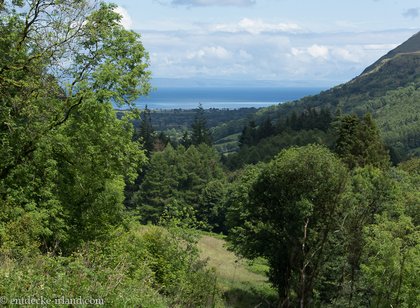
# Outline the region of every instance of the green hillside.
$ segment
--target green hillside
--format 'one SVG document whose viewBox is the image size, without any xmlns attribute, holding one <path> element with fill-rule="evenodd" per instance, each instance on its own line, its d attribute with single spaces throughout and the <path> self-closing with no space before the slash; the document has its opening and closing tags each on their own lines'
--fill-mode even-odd
<svg viewBox="0 0 420 308">
<path fill-rule="evenodd" d="M 314 96 L 305 98 L 300 101 L 296 104 L 304 108 L 320 106 L 327 106 L 333 108 L 339 108 L 344 112 L 363 112 L 363 108 L 368 100 L 384 96 L 387 92 L 411 85 L 420 83 L 420 53 L 413 53 L 411 54 L 398 54 L 373 70 L 367 73 L 362 74 L 349 82 L 338 86 Z"/>
<path fill-rule="evenodd" d="M 420 49 L 420 32 L 419 32 L 406 41 L 405 42 L 389 52 L 378 60 L 373 64 L 366 68 L 363 73 L 364 74 L 374 69 L 385 61 L 391 58 L 392 58 L 398 54 L 404 54 L 418 52 Z"/>
<path fill-rule="evenodd" d="M 384 139 L 391 151 L 398 161 L 420 153 L 420 130 L 418 122 L 420 115 L 420 32 L 365 69 L 363 73 L 347 83 L 339 85 L 317 95 L 306 97 L 302 99 L 284 104 L 261 109 L 253 116 L 257 124 L 269 117 L 275 124 L 284 121 L 294 114 L 300 114 L 305 113 L 312 109 L 328 108 L 333 113 L 353 113 L 360 115 L 370 112 L 378 123 Z M 233 129 L 226 129 L 237 123 L 224 123 L 223 128 L 231 134 Z M 220 134 L 221 126 L 212 129 Z M 270 143 L 270 140 L 263 140 L 264 144 Z M 276 135 L 277 144 L 281 137 Z"/>
</svg>

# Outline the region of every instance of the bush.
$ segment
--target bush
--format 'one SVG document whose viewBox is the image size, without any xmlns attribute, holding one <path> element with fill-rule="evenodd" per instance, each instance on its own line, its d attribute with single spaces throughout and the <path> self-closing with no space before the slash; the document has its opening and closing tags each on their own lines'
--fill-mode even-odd
<svg viewBox="0 0 420 308">
<path fill-rule="evenodd" d="M 55 299 L 98 299 L 111 306 L 172 307 L 188 307 L 207 306 L 217 299 L 218 292 L 209 292 L 209 290 L 216 290 L 214 274 L 205 269 L 205 264 L 198 259 L 198 254 L 192 239 L 185 236 L 180 232 L 169 232 L 165 229 L 157 227 L 133 227 L 128 231 L 119 230 L 109 242 L 105 243 L 91 242 L 84 245 L 80 250 L 68 257 L 49 255 L 38 255 L 18 261 L 4 256 L 0 266 L 0 295 L 10 300 L 14 298 L 52 299 L 52 306 L 59 306 Z"/>
</svg>

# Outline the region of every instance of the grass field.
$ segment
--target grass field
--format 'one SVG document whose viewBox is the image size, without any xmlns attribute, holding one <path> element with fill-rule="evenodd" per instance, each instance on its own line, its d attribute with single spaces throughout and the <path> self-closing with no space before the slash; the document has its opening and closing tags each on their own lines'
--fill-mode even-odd
<svg viewBox="0 0 420 308">
<path fill-rule="evenodd" d="M 239 138 L 241 134 L 237 133 L 238 134 L 233 134 L 225 137 L 214 142 L 214 147 L 219 151 L 217 152 L 225 154 L 228 153 L 237 152 L 239 149 Z"/>
<path fill-rule="evenodd" d="M 270 285 L 265 274 L 268 268 L 263 259 L 259 259 L 252 263 L 248 260 L 242 259 L 238 259 L 235 254 L 227 250 L 225 246 L 226 242 L 221 238 L 208 235 L 202 235 L 198 243 L 199 250 L 202 258 L 208 260 L 208 266 L 215 269 L 218 279 L 218 284 L 223 293 L 225 302 L 224 307 L 271 307 L 270 304 L 276 299 L 276 292 Z"/>
</svg>

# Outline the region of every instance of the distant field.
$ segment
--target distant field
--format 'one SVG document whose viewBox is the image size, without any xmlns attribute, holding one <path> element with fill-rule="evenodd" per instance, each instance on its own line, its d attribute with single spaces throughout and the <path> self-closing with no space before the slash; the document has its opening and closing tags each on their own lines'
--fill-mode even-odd
<svg viewBox="0 0 420 308">
<path fill-rule="evenodd" d="M 260 259 L 252 263 L 248 260 L 242 259 L 238 259 L 235 254 L 227 250 L 225 246 L 226 242 L 222 239 L 207 235 L 202 235 L 199 241 L 198 245 L 201 257 L 208 260 L 208 266 L 215 269 L 218 279 L 218 284 L 224 295 L 225 303 L 225 307 L 270 307 L 270 303 L 275 300 L 276 291 L 270 285 L 264 272 L 268 270 L 268 266 L 265 264 L 264 260 Z"/>
<path fill-rule="evenodd" d="M 225 153 L 237 152 L 239 149 L 239 138 L 241 134 L 240 133 L 236 133 L 223 138 L 218 140 L 214 142 L 214 146 L 218 151 L 220 153 L 227 154 Z"/>
</svg>

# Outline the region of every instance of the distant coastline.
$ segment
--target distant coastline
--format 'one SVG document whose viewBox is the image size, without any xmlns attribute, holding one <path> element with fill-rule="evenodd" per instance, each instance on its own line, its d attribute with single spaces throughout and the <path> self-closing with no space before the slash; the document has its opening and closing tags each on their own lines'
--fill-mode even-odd
<svg viewBox="0 0 420 308">
<path fill-rule="evenodd" d="M 254 87 L 173 87 L 163 87 L 155 90 L 147 97 L 141 97 L 135 102 L 136 106 L 142 109 L 147 105 L 148 108 L 153 110 L 158 109 L 170 110 L 171 109 L 194 109 L 201 103 L 205 109 L 209 109 L 213 108 L 222 109 L 259 108 L 299 99 L 305 96 L 317 94 L 326 88 L 314 87 L 300 88 Z"/>
</svg>

